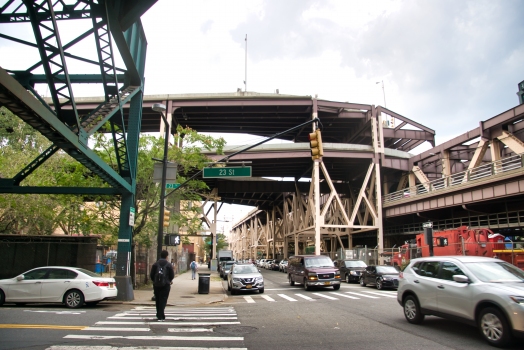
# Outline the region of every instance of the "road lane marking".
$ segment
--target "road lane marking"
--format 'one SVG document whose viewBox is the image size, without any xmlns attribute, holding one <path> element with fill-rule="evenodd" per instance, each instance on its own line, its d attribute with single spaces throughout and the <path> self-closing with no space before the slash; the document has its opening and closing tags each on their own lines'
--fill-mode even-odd
<svg viewBox="0 0 524 350">
<path fill-rule="evenodd" d="M 213 332 L 215 331 L 211 328 L 168 328 L 168 332 L 180 333 L 184 332 L 184 333 L 207 332 Z"/>
<path fill-rule="evenodd" d="M 90 326 L 72 326 L 50 325 L 40 325 L 20 324 L 0 324 L 0 328 L 7 329 L 45 329 L 66 330 L 84 330 L 82 329 L 87 328 Z"/>
<path fill-rule="evenodd" d="M 251 296 L 244 296 L 244 298 L 247 302 L 248 303 L 255 303 L 255 302 Z"/>
<path fill-rule="evenodd" d="M 368 295 L 359 293 L 351 292 L 344 292 L 347 294 L 352 294 L 364 297 L 376 299 L 380 297 L 372 296 Z"/>
<path fill-rule="evenodd" d="M 48 310 L 24 310 L 24 312 L 46 313 L 51 313 L 69 315 L 73 315 L 85 313 L 87 311 L 64 311 L 56 310 L 58 311 Z"/>
<path fill-rule="evenodd" d="M 276 294 L 279 296 L 283 298 L 293 302 L 293 301 L 297 301 L 297 300 L 288 296 L 284 294 Z"/>
<path fill-rule="evenodd" d="M 82 339 L 87 340 L 91 339 L 98 340 L 121 339 L 136 340 L 154 340 L 185 341 L 242 341 L 245 339 L 242 337 L 211 337 L 177 336 L 127 336 L 105 335 L 66 335 L 63 339 Z"/>
<path fill-rule="evenodd" d="M 330 294 L 334 294 L 335 295 L 344 297 L 352 299 L 360 299 L 360 298 L 349 295 L 345 295 L 345 294 L 334 292 L 330 292 Z"/>
<path fill-rule="evenodd" d="M 294 294 L 297 296 L 310 301 L 314 301 L 316 300 L 308 296 L 301 294 Z"/>
<path fill-rule="evenodd" d="M 266 295 L 261 295 L 261 297 L 268 301 L 273 302 L 274 302 L 276 301 L 272 298 Z"/>
<path fill-rule="evenodd" d="M 324 298 L 326 298 L 332 300 L 338 300 L 340 299 L 336 298 L 329 296 L 325 294 L 319 293 L 310 293 Z"/>
<path fill-rule="evenodd" d="M 375 295 L 383 296 L 393 298 L 397 298 L 397 296 L 392 294 L 387 293 L 375 292 L 365 292 L 367 293 Z"/>
<path fill-rule="evenodd" d="M 143 331 L 147 332 L 150 331 L 150 328 L 137 328 L 117 327 L 100 327 L 93 326 L 85 328 L 84 327 L 83 331 L 126 331 L 139 332 Z"/>
<path fill-rule="evenodd" d="M 222 320 L 235 320 L 238 318 L 236 317 L 167 317 L 167 315 L 166 314 L 166 319 L 173 320 L 215 320 L 213 319 Z M 142 316 L 111 316 L 106 318 L 111 319 L 120 319 L 141 320 L 156 320 L 156 317 L 154 318 Z"/>
<path fill-rule="evenodd" d="M 84 346 L 74 345 L 68 346 L 64 345 L 56 346 L 56 345 L 48 348 L 45 350 L 142 350 L 146 349 L 142 346 L 134 347 L 124 346 L 126 347 L 102 346 Z M 248 348 L 244 348 L 222 347 L 219 348 L 215 347 L 173 347 L 164 347 L 154 346 L 154 350 L 248 350 Z"/>
<path fill-rule="evenodd" d="M 137 322 L 129 321 L 131 322 L 119 321 L 99 321 L 94 324 L 96 325 L 108 325 L 112 324 L 117 325 L 146 325 L 151 323 L 149 322 Z"/>
</svg>

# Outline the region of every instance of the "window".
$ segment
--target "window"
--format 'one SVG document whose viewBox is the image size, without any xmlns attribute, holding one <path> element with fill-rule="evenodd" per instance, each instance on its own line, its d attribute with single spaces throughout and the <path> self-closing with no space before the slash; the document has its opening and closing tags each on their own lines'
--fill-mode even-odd
<svg viewBox="0 0 524 350">
<path fill-rule="evenodd" d="M 77 274 L 74 272 L 69 270 L 61 269 L 50 269 L 49 272 L 48 279 L 72 279 L 76 278 Z"/>
<path fill-rule="evenodd" d="M 416 265 L 417 269 L 413 268 L 413 269 L 418 275 L 427 277 L 436 278 L 439 268 L 440 262 L 436 261 L 432 261 L 430 262 L 425 262 L 417 263 Z"/>
<path fill-rule="evenodd" d="M 453 276 L 456 275 L 465 275 L 460 268 L 453 263 L 449 262 L 443 262 L 442 265 L 440 275 L 439 277 L 442 279 L 447 280 L 453 281 Z"/>
<path fill-rule="evenodd" d="M 24 280 L 31 280 L 44 279 L 44 278 L 47 273 L 48 269 L 35 269 L 37 270 L 28 271 L 30 272 L 24 274 Z"/>
</svg>

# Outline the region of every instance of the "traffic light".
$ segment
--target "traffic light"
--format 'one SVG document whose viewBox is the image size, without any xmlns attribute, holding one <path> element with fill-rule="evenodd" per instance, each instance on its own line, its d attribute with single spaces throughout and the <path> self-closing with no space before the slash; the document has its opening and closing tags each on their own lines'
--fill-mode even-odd
<svg viewBox="0 0 524 350">
<path fill-rule="evenodd" d="M 168 227 L 169 226 L 170 216 L 170 211 L 165 209 L 164 208 L 163 225 L 164 227 Z"/>
<path fill-rule="evenodd" d="M 323 149 L 322 144 L 321 133 L 320 129 L 316 129 L 315 132 L 309 134 L 309 138 L 311 151 L 311 155 L 313 160 L 320 159 L 323 155 Z"/>
<path fill-rule="evenodd" d="M 164 237 L 164 245 L 169 246 L 176 246 L 180 244 L 180 235 L 174 234 L 166 234 Z"/>
<path fill-rule="evenodd" d="M 443 247 L 448 246 L 448 239 L 444 237 L 439 237 L 435 238 L 437 239 L 437 246 L 439 247 Z"/>
</svg>

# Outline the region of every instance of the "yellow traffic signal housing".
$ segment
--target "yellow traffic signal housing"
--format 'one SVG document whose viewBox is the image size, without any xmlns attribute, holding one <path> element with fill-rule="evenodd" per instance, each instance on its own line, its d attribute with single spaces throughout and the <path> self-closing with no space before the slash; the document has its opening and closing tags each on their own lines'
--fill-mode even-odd
<svg viewBox="0 0 524 350">
<path fill-rule="evenodd" d="M 163 222 L 163 226 L 166 227 L 170 226 L 169 225 L 170 217 L 170 211 L 168 210 L 164 210 Z"/>
<path fill-rule="evenodd" d="M 320 129 L 316 129 L 315 132 L 309 134 L 310 145 L 311 151 L 311 155 L 313 160 L 320 159 L 323 155 L 323 149 Z"/>
</svg>

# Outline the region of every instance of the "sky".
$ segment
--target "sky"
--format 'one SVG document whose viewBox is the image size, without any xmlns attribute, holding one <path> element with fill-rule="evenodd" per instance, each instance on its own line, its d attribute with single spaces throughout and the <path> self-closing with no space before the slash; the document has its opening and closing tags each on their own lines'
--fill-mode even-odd
<svg viewBox="0 0 524 350">
<path fill-rule="evenodd" d="M 524 80 L 524 20 L 524 1 L 518 0 L 396 0 L 368 0 L 364 1 L 334 0 L 310 1 L 306 0 L 188 1 L 159 0 L 141 17 L 148 44 L 145 77 L 145 94 L 170 94 L 234 92 L 245 87 L 247 34 L 247 90 L 262 93 L 273 93 L 278 89 L 281 94 L 314 95 L 326 100 L 381 105 L 436 131 L 436 143 L 440 144 L 479 125 L 479 121 L 488 119 L 518 105 L 517 84 Z M 34 51 L 0 39 L 0 67 L 24 69 L 35 62 Z M 21 37 L 32 38 L 31 31 L 19 25 L 0 25 L 0 32 Z M 81 31 L 81 26 L 76 24 L 61 31 L 63 42 Z M 100 96 L 101 92 L 85 88 L 74 91 L 76 96 Z M 227 141 L 231 144 L 255 142 L 260 139 L 237 137 Z M 78 53 L 84 56 L 94 51 L 87 45 L 74 46 Z"/>
</svg>

